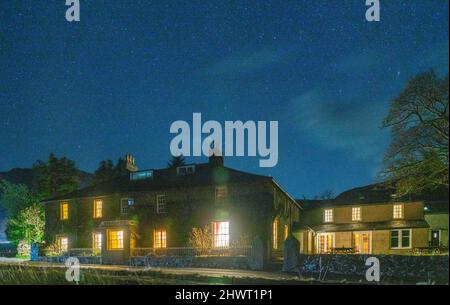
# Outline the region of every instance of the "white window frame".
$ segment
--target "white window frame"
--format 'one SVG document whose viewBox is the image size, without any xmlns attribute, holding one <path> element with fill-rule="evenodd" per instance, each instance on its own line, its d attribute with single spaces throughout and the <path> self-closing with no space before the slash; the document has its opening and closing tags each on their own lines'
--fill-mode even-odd
<svg viewBox="0 0 450 305">
<path fill-rule="evenodd" d="M 135 200 L 132 198 L 121 198 L 120 201 L 120 211 L 121 215 L 128 215 L 129 213 L 130 206 L 129 204 L 129 200 Z M 125 201 L 125 205 L 126 209 L 124 209 L 124 203 Z"/>
<path fill-rule="evenodd" d="M 166 214 L 167 212 L 166 195 L 164 194 L 160 194 L 156 195 L 156 213 L 159 214 Z M 160 199 L 163 198 L 165 199 L 161 202 Z"/>
<path fill-rule="evenodd" d="M 404 219 L 404 205 L 402 204 L 394 204 L 393 207 L 393 219 Z M 396 213 L 396 208 L 400 208 L 400 216 L 398 217 Z"/>
<path fill-rule="evenodd" d="M 101 232 L 97 232 L 95 230 L 92 234 L 92 246 L 93 250 L 102 250 L 103 241 L 103 237 Z M 99 243 L 99 248 L 94 246 L 96 246 L 96 237 L 98 237 L 100 238 Z"/>
<path fill-rule="evenodd" d="M 412 229 L 397 229 L 393 230 L 390 230 L 389 241 L 390 249 L 396 249 L 394 250 L 401 249 L 411 249 L 412 247 Z M 408 247 L 404 247 L 403 244 L 402 239 L 403 231 L 409 231 L 409 245 Z M 392 244 L 392 232 L 393 232 L 396 231 L 399 233 L 398 236 L 399 243 L 398 247 L 393 247 Z"/>
<path fill-rule="evenodd" d="M 352 221 L 358 222 L 356 221 L 362 221 L 362 208 L 360 207 L 352 207 Z M 358 216 L 358 218 L 354 217 L 357 216 Z M 357 213 L 354 211 L 358 211 Z"/>
<path fill-rule="evenodd" d="M 327 245 L 325 248 L 325 252 L 320 252 L 320 237 L 323 236 L 326 238 L 326 236 L 331 236 L 332 238 L 332 248 L 333 250 L 336 246 L 335 245 L 336 240 L 334 231 L 331 233 L 317 233 L 316 238 L 316 253 L 318 254 L 322 254 L 331 253 L 331 249 L 327 249 Z"/>
<path fill-rule="evenodd" d="M 366 254 L 372 254 L 372 231 L 353 231 L 352 234 L 352 245 L 354 242 L 354 234 L 368 234 L 369 236 L 369 253 Z M 360 244 L 361 249 L 358 249 L 359 253 L 357 254 L 361 254 L 362 246 L 362 241 Z"/>
<path fill-rule="evenodd" d="M 220 248 L 218 249 L 225 248 L 229 248 L 230 244 L 230 222 L 228 221 L 216 221 L 212 223 L 213 229 L 212 227 L 213 241 L 214 248 Z M 226 232 L 217 232 L 216 229 L 217 224 L 218 224 L 220 229 L 220 224 L 223 224 L 226 229 Z"/>
<path fill-rule="evenodd" d="M 334 210 L 332 209 L 324 209 L 323 212 L 323 219 L 324 223 L 332 223 L 334 220 Z M 327 213 L 328 211 L 329 213 L 329 214 Z"/>
</svg>

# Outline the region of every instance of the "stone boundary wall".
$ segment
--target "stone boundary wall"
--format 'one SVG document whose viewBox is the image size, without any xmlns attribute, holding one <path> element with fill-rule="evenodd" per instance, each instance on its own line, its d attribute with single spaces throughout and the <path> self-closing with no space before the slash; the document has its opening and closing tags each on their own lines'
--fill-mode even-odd
<svg viewBox="0 0 450 305">
<path fill-rule="evenodd" d="M 414 256 L 398 255 L 356 255 L 352 254 L 348 255 L 340 254 L 334 255 L 300 255 L 300 271 L 303 276 L 316 276 L 320 274 L 324 275 L 325 273 L 329 275 L 347 276 L 365 281 L 365 276 L 366 270 L 370 267 L 365 265 L 366 259 L 370 257 L 375 257 L 379 259 L 380 263 L 380 268 L 381 280 L 386 279 L 404 279 L 410 281 L 433 281 L 443 283 L 449 283 L 449 255 L 443 255 Z"/>
<path fill-rule="evenodd" d="M 132 257 L 130 261 L 132 266 L 161 267 L 191 268 L 207 268 L 230 269 L 250 269 L 249 261 L 247 257 L 231 257 L 227 256 L 219 257 L 193 257 L 171 256 L 149 256 L 145 257 Z"/>
<path fill-rule="evenodd" d="M 64 264 L 68 256 L 39 256 L 37 260 L 37 261 L 41 262 L 56 263 L 60 263 Z M 93 257 L 85 257 L 73 256 L 78 258 L 81 264 L 101 264 L 101 257 L 91 256 Z"/>
</svg>

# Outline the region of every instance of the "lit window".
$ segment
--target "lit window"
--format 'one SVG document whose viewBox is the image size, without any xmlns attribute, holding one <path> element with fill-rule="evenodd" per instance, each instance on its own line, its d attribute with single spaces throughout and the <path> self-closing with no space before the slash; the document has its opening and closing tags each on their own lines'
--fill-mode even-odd
<svg viewBox="0 0 450 305">
<path fill-rule="evenodd" d="M 288 238 L 289 230 L 288 225 L 284 225 L 284 239 L 286 240 Z"/>
<path fill-rule="evenodd" d="M 94 232 L 93 235 L 93 249 L 96 250 L 101 250 L 102 248 L 102 234 L 97 232 Z"/>
<path fill-rule="evenodd" d="M 278 222 L 279 222 L 278 218 L 276 218 L 273 223 L 273 240 L 272 239 L 273 245 L 273 249 L 278 249 Z"/>
<path fill-rule="evenodd" d="M 167 235 L 166 230 L 155 230 L 154 233 L 154 248 L 166 248 L 167 246 Z"/>
<path fill-rule="evenodd" d="M 395 204 L 393 207 L 393 218 L 396 219 L 402 219 L 403 217 L 403 205 L 401 204 Z"/>
<path fill-rule="evenodd" d="M 317 248 L 317 253 L 329 253 L 333 251 L 334 245 L 334 234 L 332 233 L 319 233 L 317 236 L 317 244 L 316 242 Z"/>
<path fill-rule="evenodd" d="M 353 207 L 352 210 L 352 221 L 361 221 L 361 208 L 359 207 Z"/>
<path fill-rule="evenodd" d="M 324 212 L 324 222 L 329 223 L 329 222 L 333 222 L 333 210 L 331 209 L 325 209 Z"/>
<path fill-rule="evenodd" d="M 158 214 L 162 214 L 167 212 L 166 209 L 166 198 L 164 194 L 160 194 L 162 195 L 157 195 L 156 200 L 156 211 Z"/>
<path fill-rule="evenodd" d="M 68 250 L 68 237 L 63 236 L 59 236 L 58 238 L 58 242 L 59 250 L 62 252 L 67 252 Z"/>
<path fill-rule="evenodd" d="M 405 249 L 411 248 L 411 230 L 407 229 L 408 230 L 393 230 L 391 231 L 390 240 L 391 248 L 394 249 Z"/>
<path fill-rule="evenodd" d="M 215 196 L 216 200 L 222 200 L 226 198 L 227 197 L 228 189 L 226 185 L 219 185 L 221 186 L 216 186 L 215 191 Z"/>
<path fill-rule="evenodd" d="M 65 201 L 60 203 L 60 218 L 61 220 L 65 220 L 69 219 L 69 203 Z"/>
<path fill-rule="evenodd" d="M 144 170 L 146 171 L 131 172 L 130 175 L 130 180 L 140 180 L 153 178 L 153 170 Z"/>
<path fill-rule="evenodd" d="M 123 240 L 123 231 L 121 230 L 108 230 L 108 249 L 111 250 L 118 250 L 123 249 L 124 245 Z"/>
<path fill-rule="evenodd" d="M 102 209 L 103 205 L 102 204 L 102 200 L 94 200 L 93 209 L 93 218 L 101 218 L 102 216 Z"/>
<path fill-rule="evenodd" d="M 214 246 L 220 248 L 228 247 L 229 245 L 229 222 L 214 222 L 213 225 L 213 234 Z"/>
</svg>

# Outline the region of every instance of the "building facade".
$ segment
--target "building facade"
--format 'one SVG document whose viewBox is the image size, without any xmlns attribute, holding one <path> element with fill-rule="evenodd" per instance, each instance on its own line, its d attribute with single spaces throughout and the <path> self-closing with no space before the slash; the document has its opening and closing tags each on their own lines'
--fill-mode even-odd
<svg viewBox="0 0 450 305">
<path fill-rule="evenodd" d="M 251 174 L 225 167 L 221 157 L 212 156 L 208 163 L 187 165 L 174 168 L 138 171 L 132 157 L 127 157 L 129 174 L 100 184 L 78 190 L 64 196 L 45 200 L 46 225 L 45 236 L 47 243 L 56 243 L 63 252 L 71 249 L 84 248 L 91 248 L 101 252 L 104 261 L 122 261 L 127 259 L 134 249 L 149 248 L 157 249 L 185 247 L 189 246 L 189 236 L 194 228 L 209 228 L 214 247 L 219 249 L 249 245 L 256 237 L 262 241 L 266 258 L 281 253 L 284 241 L 293 226 L 300 218 L 300 206 L 270 177 Z"/>
</svg>

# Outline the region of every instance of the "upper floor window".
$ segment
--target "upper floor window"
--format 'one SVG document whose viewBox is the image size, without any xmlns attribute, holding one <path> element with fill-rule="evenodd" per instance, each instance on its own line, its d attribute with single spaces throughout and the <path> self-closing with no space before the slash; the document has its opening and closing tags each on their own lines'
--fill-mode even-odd
<svg viewBox="0 0 450 305">
<path fill-rule="evenodd" d="M 153 177 L 153 170 L 146 170 L 142 171 L 132 172 L 130 174 L 130 180 L 139 180 L 148 179 Z"/>
<path fill-rule="evenodd" d="M 333 222 L 333 209 L 325 209 L 324 212 L 324 222 L 329 223 L 329 222 Z"/>
<path fill-rule="evenodd" d="M 124 248 L 124 235 L 122 230 L 107 230 L 107 242 L 108 250 L 120 250 Z"/>
<path fill-rule="evenodd" d="M 188 166 L 183 166 L 177 167 L 177 175 L 187 175 L 194 174 L 195 172 L 195 165 L 186 165 Z"/>
<path fill-rule="evenodd" d="M 102 217 L 103 207 L 102 200 L 94 200 L 93 207 L 93 218 L 100 218 Z"/>
<path fill-rule="evenodd" d="M 222 200 L 226 198 L 228 193 L 228 190 L 227 185 L 220 185 L 215 187 L 215 199 L 218 200 Z"/>
<path fill-rule="evenodd" d="M 163 194 L 161 194 L 156 196 L 156 211 L 158 214 L 162 214 L 167 212 L 166 207 L 166 196 Z"/>
<path fill-rule="evenodd" d="M 121 205 L 120 207 L 122 216 L 123 215 L 125 215 L 129 213 L 130 207 L 134 206 L 134 199 L 130 198 L 122 198 L 121 201 Z"/>
<path fill-rule="evenodd" d="M 411 248 L 411 232 L 410 228 L 405 230 L 392 230 L 390 236 L 390 244 L 392 249 L 400 249 Z"/>
<path fill-rule="evenodd" d="M 69 219 L 69 203 L 66 201 L 64 201 L 60 203 L 60 218 L 61 220 L 65 220 Z"/>
<path fill-rule="evenodd" d="M 401 204 L 394 204 L 393 209 L 393 218 L 396 219 L 402 219 L 404 216 L 403 209 L 403 205 Z"/>
<path fill-rule="evenodd" d="M 352 210 L 352 221 L 361 221 L 362 217 L 361 216 L 361 207 L 353 207 Z"/>
<path fill-rule="evenodd" d="M 154 248 L 166 248 L 167 246 L 167 234 L 166 230 L 154 230 Z"/>
</svg>

